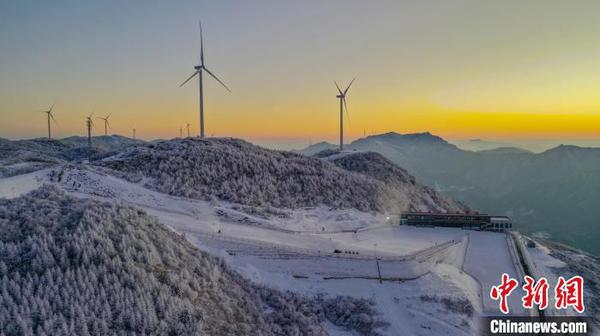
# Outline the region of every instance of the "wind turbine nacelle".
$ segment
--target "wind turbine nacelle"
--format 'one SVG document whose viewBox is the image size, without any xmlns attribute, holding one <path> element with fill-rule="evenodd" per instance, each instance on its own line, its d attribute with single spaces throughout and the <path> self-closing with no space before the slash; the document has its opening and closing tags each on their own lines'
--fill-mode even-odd
<svg viewBox="0 0 600 336">
<path fill-rule="evenodd" d="M 194 66 L 195 71 L 196 70 L 198 70 L 202 69 L 202 66 L 201 65 L 196 65 L 198 66 Z"/>
<path fill-rule="evenodd" d="M 344 96 L 342 95 L 337 95 L 336 98 L 344 98 Z"/>
</svg>

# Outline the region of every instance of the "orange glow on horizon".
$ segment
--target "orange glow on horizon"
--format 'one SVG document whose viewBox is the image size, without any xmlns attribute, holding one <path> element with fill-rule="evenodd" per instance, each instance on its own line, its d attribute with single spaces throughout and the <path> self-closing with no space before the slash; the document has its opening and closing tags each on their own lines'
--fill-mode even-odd
<svg viewBox="0 0 600 336">
<path fill-rule="evenodd" d="M 112 113 L 110 133 L 131 136 L 133 127 L 141 139 L 167 139 L 179 136 L 179 129 L 190 122 L 192 135 L 198 135 L 198 82 L 179 87 L 199 60 L 198 14 L 202 12 L 206 65 L 233 90 L 229 93 L 207 75 L 204 86 L 206 135 L 272 141 L 338 142 L 339 109 L 334 80 L 344 86 L 357 77 L 347 96 L 350 121 L 345 120 L 345 143 L 369 134 L 429 132 L 449 140 L 477 138 L 486 139 L 600 139 L 600 43 L 600 32 L 596 23 L 600 2 L 572 3 L 551 1 L 543 6 L 533 2 L 397 2 L 331 1 L 310 3 L 263 0 L 252 2 L 178 4 L 164 1 L 144 8 L 134 3 L 111 2 L 107 3 L 47 4 L 14 3 L 1 19 L 3 56 L 0 60 L 0 138 L 37 138 L 47 135 L 45 117 L 40 113 L 56 100 L 54 137 L 85 135 L 85 117 L 95 110 L 95 117 Z M 101 126 L 93 134 L 103 134 Z"/>
</svg>

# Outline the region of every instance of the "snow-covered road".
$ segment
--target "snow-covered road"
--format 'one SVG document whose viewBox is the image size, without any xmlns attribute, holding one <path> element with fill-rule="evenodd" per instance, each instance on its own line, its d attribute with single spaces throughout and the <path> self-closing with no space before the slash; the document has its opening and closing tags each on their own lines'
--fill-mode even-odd
<svg viewBox="0 0 600 336">
<path fill-rule="evenodd" d="M 469 232 L 469 244 L 467 248 L 464 267 L 464 271 L 476 279 L 481 287 L 481 295 L 483 303 L 483 313 L 489 315 L 501 315 L 498 302 L 491 299 L 490 294 L 491 288 L 500 284 L 503 273 L 507 273 L 513 278 L 519 278 L 513 259 L 510 252 L 506 234 L 501 233 L 472 231 L 474 232 Z M 509 308 L 512 314 L 517 315 L 527 315 L 530 313 L 522 308 L 520 298 L 522 294 L 520 289 L 516 289 L 513 295 L 509 296 Z"/>
</svg>

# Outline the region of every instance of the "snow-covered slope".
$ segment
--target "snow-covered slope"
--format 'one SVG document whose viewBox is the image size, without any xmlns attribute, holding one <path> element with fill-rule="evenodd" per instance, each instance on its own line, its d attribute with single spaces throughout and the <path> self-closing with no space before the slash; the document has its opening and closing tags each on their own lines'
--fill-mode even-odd
<svg viewBox="0 0 600 336">
<path fill-rule="evenodd" d="M 113 203 L 74 198 L 53 187 L 46 186 L 28 195 L 10 200 L 0 198 L 0 299 L 0 333 L 8 335 L 93 335 L 125 334 L 140 335 L 328 335 L 323 323 L 334 324 L 343 330 L 354 330 L 360 334 L 373 335 L 381 324 L 369 301 L 342 297 L 330 298 L 322 296 L 310 299 L 291 293 L 283 293 L 250 283 L 231 270 L 219 259 L 197 250 L 184 239 L 138 209 Z"/>
<path fill-rule="evenodd" d="M 458 210 L 462 212 L 468 210 L 468 207 L 428 187 L 420 185 L 416 182 L 414 177 L 409 174 L 406 170 L 398 166 L 378 153 L 357 151 L 348 153 L 345 155 L 334 154 L 329 157 L 324 157 L 338 166 L 346 170 L 360 173 L 380 181 L 396 190 L 403 192 L 397 199 L 406 200 L 406 205 L 403 210 L 420 211 L 435 210 L 439 211 L 450 210 Z"/>
<path fill-rule="evenodd" d="M 280 187 L 289 176 L 302 175 L 301 180 L 311 188 L 338 187 L 330 182 L 313 184 L 312 179 L 335 177 L 388 186 L 392 189 L 413 188 L 420 195 L 428 195 L 404 170 L 371 153 L 350 151 L 321 158 L 299 159 L 292 154 L 264 150 L 240 141 L 223 139 L 199 140 L 189 139 L 157 143 L 128 150 L 99 164 L 62 164 L 52 169 L 0 180 L 0 191 L 9 190 L 0 196 L 13 198 L 44 183 L 53 184 L 72 196 L 93 200 L 95 208 L 98 200 L 112 202 L 112 208 L 123 206 L 153 216 L 162 227 L 209 254 L 221 257 L 219 269 L 232 269 L 259 285 L 277 290 L 259 290 L 261 302 L 271 306 L 266 314 L 274 318 L 272 326 L 299 312 L 309 320 L 286 322 L 279 334 L 286 335 L 298 330 L 323 330 L 333 335 L 352 335 L 376 332 L 385 335 L 465 335 L 477 333 L 479 315 L 499 315 L 498 303 L 489 299 L 490 287 L 498 284 L 502 272 L 518 278 L 521 274 L 513 242 L 505 233 L 479 232 L 449 228 L 421 228 L 396 225 L 393 215 L 329 205 L 296 207 L 254 206 L 233 202 L 222 197 L 186 197 L 186 193 L 165 192 L 156 187 L 156 180 L 164 178 L 187 192 L 205 174 L 211 187 L 220 189 L 219 179 L 235 179 L 234 171 L 245 181 L 260 184 L 259 178 L 268 179 Z M 560 267 L 568 263 L 555 260 L 547 250 L 529 248 L 531 259 L 547 273 L 552 265 Z M 516 291 L 509 301 L 511 314 L 526 314 L 520 307 L 520 292 Z M 590 270 L 593 260 L 572 254 L 572 260 L 583 260 L 580 266 Z M 429 196 L 431 204 L 442 205 L 442 199 Z M 580 272 L 576 265 L 559 272 Z M 177 159 L 183 155 L 195 155 L 194 159 Z M 240 188 L 237 192 L 242 195 L 252 189 Z M 36 202 L 22 203 L 34 208 L 38 207 Z M 384 329 L 381 319 L 391 324 Z M 372 309 L 379 310 L 382 314 L 379 318 Z M 291 310 L 279 313 L 277 307 Z M 282 297 L 279 291 L 291 291 Z M 595 278 L 583 275 L 593 283 Z M 264 296 L 264 291 L 277 294 Z M 168 241 L 163 247 L 171 249 Z M 321 298 L 325 292 L 330 298 Z M 351 301 L 346 295 L 360 301 Z"/>
<path fill-rule="evenodd" d="M 104 173 L 96 167 L 72 167 L 50 174 L 51 180 L 78 197 L 102 199 L 118 199 L 142 208 L 159 219 L 161 223 L 184 235 L 191 242 L 202 249 L 218 255 L 225 255 L 233 267 L 248 278 L 262 284 L 282 290 L 312 296 L 324 294 L 348 296 L 373 301 L 385 320 L 392 324 L 381 332 L 385 335 L 411 334 L 434 335 L 445 333 L 461 335 L 469 333 L 478 325 L 471 319 L 481 311 L 480 295 L 482 290 L 476 281 L 459 271 L 464 259 L 466 244 L 465 233 L 460 230 L 446 229 L 430 229 L 390 226 L 385 216 L 363 213 L 353 209 L 308 208 L 284 211 L 287 215 L 268 218 L 238 212 L 236 205 L 225 202 L 210 202 L 167 195 Z M 384 283 L 379 285 L 374 256 L 378 256 Z M 353 335 L 335 328 L 327 328 L 333 335 Z M 481 260 L 474 263 L 487 263 Z"/>
<path fill-rule="evenodd" d="M 525 258 L 531 271 L 536 278 L 545 277 L 551 283 L 556 283 L 560 276 L 567 278 L 577 275 L 584 277 L 584 288 L 585 314 L 593 319 L 600 326 L 600 258 L 591 255 L 585 252 L 557 242 L 541 239 L 533 238 L 523 235 L 516 235 L 521 243 L 525 254 Z M 548 315 L 573 315 L 577 313 L 572 309 L 559 311 L 550 306 L 545 313 Z"/>
<path fill-rule="evenodd" d="M 69 161 L 74 161 L 92 159 L 98 159 L 115 154 L 119 151 L 131 146 L 142 144 L 143 141 L 131 139 L 116 135 L 110 136 L 100 136 L 92 138 L 93 148 L 88 148 L 87 138 L 83 137 L 71 137 L 63 139 L 54 139 L 42 138 L 12 141 L 7 139 L 0 138 L 0 177 L 5 176 L 12 176 L 27 173 Z"/>
<path fill-rule="evenodd" d="M 335 145 L 331 143 L 323 141 L 318 143 L 313 144 L 306 148 L 298 151 L 296 151 L 306 155 L 312 155 L 316 154 L 325 150 L 334 150 L 340 147 L 337 146 L 339 145 Z"/>
<path fill-rule="evenodd" d="M 0 177 L 17 175 L 45 168 L 64 161 L 61 155 L 62 152 L 68 150 L 68 146 L 55 140 L 45 139 L 38 139 L 14 141 L 0 138 Z"/>
<path fill-rule="evenodd" d="M 397 183 L 386 183 L 380 175 L 375 176 L 365 171 L 352 171 L 326 161 L 289 152 L 281 152 L 264 149 L 241 140 L 220 138 L 204 139 L 189 139 L 165 141 L 128 149 L 121 154 L 95 164 L 123 173 L 132 181 L 146 180 L 146 184 L 159 191 L 173 195 L 199 199 L 217 199 L 257 207 L 292 208 L 325 205 L 337 208 L 353 208 L 364 211 L 387 212 L 396 212 L 408 209 L 459 211 L 464 207 L 414 183 L 403 170 L 389 170 L 389 177 Z"/>
<path fill-rule="evenodd" d="M 96 136 L 92 137 L 92 142 L 93 146 L 101 150 L 106 151 L 119 151 L 131 146 L 140 145 L 145 143 L 145 141 L 130 138 L 118 135 L 109 135 L 105 136 Z M 65 144 L 74 148 L 81 147 L 85 147 L 88 145 L 87 141 L 88 141 L 87 137 L 77 136 L 73 136 L 61 139 L 60 138 L 60 142 Z"/>
<path fill-rule="evenodd" d="M 478 315 L 499 315 L 497 303 L 488 299 L 490 287 L 498 284 L 500 274 L 506 272 L 518 278 L 517 266 L 506 235 L 492 232 L 476 232 L 447 228 L 421 228 L 391 225 L 384 215 L 361 212 L 355 209 L 333 209 L 325 207 L 294 209 L 273 209 L 271 217 L 245 210 L 243 205 L 220 201 L 206 201 L 164 194 L 104 172 L 104 168 L 87 165 L 69 165 L 56 168 L 44 175 L 39 172 L 20 176 L 19 184 L 29 187 L 13 189 L 10 198 L 43 183 L 52 183 L 76 197 L 103 200 L 116 200 L 139 208 L 158 219 L 161 224 L 180 234 L 197 247 L 214 255 L 223 256 L 228 264 L 247 278 L 269 287 L 309 296 L 317 296 L 324 293 L 334 296 L 340 295 L 372 301 L 390 326 L 380 331 L 383 335 L 437 335 L 441 334 L 464 335 L 476 333 Z M 511 312 L 521 314 L 518 293 L 511 297 L 510 306 Z M 337 327 L 325 323 L 327 330 L 334 335 L 355 335 Z M 0 189 L 16 183 L 11 179 L 0 179 Z M 378 282 L 380 272 L 384 283 Z"/>
</svg>

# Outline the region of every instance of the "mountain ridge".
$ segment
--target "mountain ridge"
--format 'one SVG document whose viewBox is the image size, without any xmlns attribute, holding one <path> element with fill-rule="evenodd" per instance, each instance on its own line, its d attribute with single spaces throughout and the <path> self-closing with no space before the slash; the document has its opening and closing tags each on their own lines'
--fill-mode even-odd
<svg viewBox="0 0 600 336">
<path fill-rule="evenodd" d="M 92 137 L 93 148 L 89 149 L 87 141 L 87 137 L 75 136 L 59 139 L 40 138 L 17 140 L 12 140 L 0 138 L 0 177 L 17 175 L 49 167 L 53 165 L 70 161 L 93 160 L 112 155 L 119 151 L 131 146 L 142 145 L 144 141 L 132 139 L 118 135 L 112 135 L 108 136 L 96 136 Z"/>
<path fill-rule="evenodd" d="M 130 148 L 113 157 L 94 163 L 100 166 L 124 173 L 131 179 L 140 181 L 145 177 L 153 179 L 148 184 L 159 191 L 172 195 L 204 199 L 214 197 L 223 200 L 246 205 L 296 208 L 323 204 L 336 208 L 355 208 L 359 210 L 380 212 L 413 209 L 458 211 L 467 207 L 440 195 L 433 198 L 445 201 L 438 204 L 430 201 L 433 190 L 419 198 L 419 192 L 426 189 L 417 186 L 406 177 L 397 179 L 397 184 L 391 185 L 360 172 L 349 171 L 326 161 L 289 152 L 264 149 L 239 139 L 221 138 L 200 139 L 189 138 L 171 140 Z M 408 175 L 402 169 L 388 173 Z"/>
<path fill-rule="evenodd" d="M 419 183 L 430 186 L 480 211 L 511 216 L 515 222 L 515 228 L 529 234 L 540 232 L 548 233 L 554 239 L 599 255 L 600 249 L 594 241 L 600 232 L 596 225 L 600 212 L 594 204 L 596 199 L 600 199 L 600 149 L 567 145 L 563 145 L 538 153 L 509 149 L 476 152 L 461 149 L 444 141 L 417 142 L 410 140 L 411 136 L 386 133 L 381 136 L 372 136 L 354 141 L 346 146 L 348 151 L 373 151 L 381 154 L 414 175 Z M 414 137 L 437 138 L 426 133 L 420 133 Z"/>
</svg>

